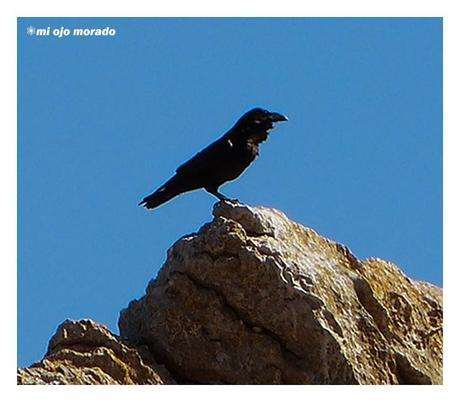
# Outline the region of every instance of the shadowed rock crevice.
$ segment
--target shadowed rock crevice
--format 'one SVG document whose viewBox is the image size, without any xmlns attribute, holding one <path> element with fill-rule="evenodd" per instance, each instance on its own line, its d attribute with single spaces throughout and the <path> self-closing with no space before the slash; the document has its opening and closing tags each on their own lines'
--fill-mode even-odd
<svg viewBox="0 0 460 402">
<path fill-rule="evenodd" d="M 432 385 L 432 379 L 427 375 L 412 365 L 409 361 L 407 357 L 399 353 L 395 354 L 396 366 L 396 374 L 398 378 L 399 384 L 426 385 Z"/>
<path fill-rule="evenodd" d="M 356 277 L 353 281 L 354 287 L 359 301 L 363 307 L 372 317 L 377 327 L 380 331 L 384 337 L 388 339 L 388 318 L 386 312 L 384 308 L 378 301 L 375 297 L 370 286 L 368 282 L 362 278 Z"/>
</svg>

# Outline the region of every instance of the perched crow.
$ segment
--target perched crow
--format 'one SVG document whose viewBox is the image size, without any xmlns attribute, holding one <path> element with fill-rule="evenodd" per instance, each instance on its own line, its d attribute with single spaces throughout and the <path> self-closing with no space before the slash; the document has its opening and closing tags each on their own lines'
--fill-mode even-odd
<svg viewBox="0 0 460 402">
<path fill-rule="evenodd" d="M 230 200 L 217 190 L 223 183 L 236 179 L 251 163 L 257 156 L 259 152 L 259 144 L 267 139 L 269 132 L 273 127 L 273 123 L 288 120 L 284 115 L 268 111 L 261 108 L 254 108 L 243 115 L 227 133 L 198 153 L 178 168 L 175 175 L 153 193 L 145 197 L 139 204 L 149 209 L 157 207 L 180 194 L 202 188 L 222 200 Z"/>
</svg>

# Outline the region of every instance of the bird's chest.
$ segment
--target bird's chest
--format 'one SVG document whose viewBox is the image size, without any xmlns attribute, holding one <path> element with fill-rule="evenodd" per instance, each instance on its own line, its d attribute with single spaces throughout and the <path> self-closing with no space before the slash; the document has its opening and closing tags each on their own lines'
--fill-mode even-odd
<svg viewBox="0 0 460 402">
<path fill-rule="evenodd" d="M 244 143 L 234 144 L 229 139 L 227 146 L 228 146 L 227 150 L 219 162 L 220 168 L 215 172 L 225 178 L 225 181 L 232 180 L 239 176 L 251 163 L 258 156 L 258 148 L 255 144 Z"/>
<path fill-rule="evenodd" d="M 250 142 L 246 142 L 244 143 L 236 144 L 231 147 L 231 153 L 233 161 L 233 166 L 242 168 L 243 170 L 253 162 L 258 155 L 259 151 L 258 145 Z"/>
</svg>

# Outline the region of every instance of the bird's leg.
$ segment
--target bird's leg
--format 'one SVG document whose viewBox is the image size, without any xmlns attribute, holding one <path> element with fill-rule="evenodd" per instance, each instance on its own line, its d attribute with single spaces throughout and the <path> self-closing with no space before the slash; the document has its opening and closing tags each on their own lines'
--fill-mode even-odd
<svg viewBox="0 0 460 402">
<path fill-rule="evenodd" d="M 205 190 L 215 196 L 221 201 L 229 201 L 229 198 L 224 195 L 218 191 L 218 189 L 214 187 L 206 187 Z"/>
<path fill-rule="evenodd" d="M 218 191 L 218 188 L 214 187 L 206 187 L 205 190 L 215 196 L 221 201 L 234 202 L 238 202 L 238 200 L 236 199 L 231 199 L 227 197 Z"/>
</svg>

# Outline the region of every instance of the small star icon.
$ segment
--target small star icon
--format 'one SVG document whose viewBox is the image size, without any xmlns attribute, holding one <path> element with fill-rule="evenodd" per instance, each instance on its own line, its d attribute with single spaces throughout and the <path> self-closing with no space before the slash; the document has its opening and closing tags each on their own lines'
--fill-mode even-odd
<svg viewBox="0 0 460 402">
<path fill-rule="evenodd" d="M 32 26 L 28 26 L 26 30 L 27 35 L 32 36 L 35 34 L 36 30 L 36 28 Z"/>
</svg>

